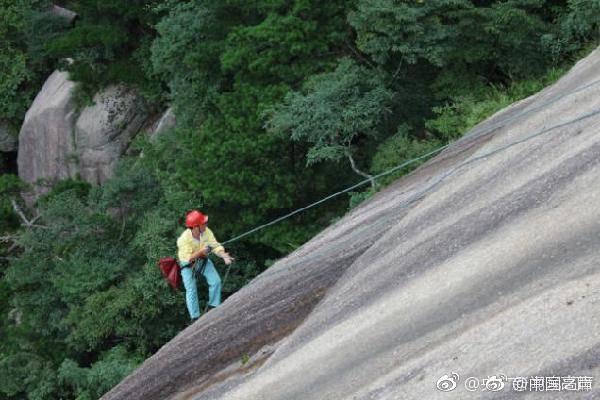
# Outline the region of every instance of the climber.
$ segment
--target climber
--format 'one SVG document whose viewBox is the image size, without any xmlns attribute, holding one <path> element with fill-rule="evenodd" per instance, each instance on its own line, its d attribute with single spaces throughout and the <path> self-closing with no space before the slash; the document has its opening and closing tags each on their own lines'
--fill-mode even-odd
<svg viewBox="0 0 600 400">
<path fill-rule="evenodd" d="M 230 265 L 234 260 L 225 250 L 223 246 L 217 242 L 213 233 L 207 226 L 208 216 L 197 210 L 192 210 L 186 215 L 185 224 L 187 228 L 177 239 L 178 255 L 182 278 L 186 293 L 186 303 L 192 322 L 200 318 L 200 312 L 195 271 L 199 271 L 205 278 L 209 287 L 209 293 L 208 306 L 214 308 L 221 304 L 221 280 L 212 262 L 208 257 L 209 252 L 215 254 L 224 260 L 226 265 Z"/>
</svg>

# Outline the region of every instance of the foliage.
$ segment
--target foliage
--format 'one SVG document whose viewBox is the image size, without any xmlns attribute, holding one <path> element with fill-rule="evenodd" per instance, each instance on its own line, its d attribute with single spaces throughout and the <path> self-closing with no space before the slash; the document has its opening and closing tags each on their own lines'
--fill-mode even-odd
<svg viewBox="0 0 600 400">
<path fill-rule="evenodd" d="M 299 141 L 304 140 L 313 145 L 307 152 L 307 163 L 310 164 L 323 160 L 337 161 L 352 154 L 352 148 L 361 140 L 376 137 L 392 102 L 393 94 L 386 88 L 383 78 L 365 68 L 357 65 L 349 59 L 343 59 L 335 71 L 314 76 L 305 85 L 305 94 L 294 92 L 287 95 L 281 105 L 270 112 L 271 116 L 268 125 L 269 129 L 277 133 L 289 135 L 292 140 Z"/>
<path fill-rule="evenodd" d="M 176 177 L 184 189 L 203 199 L 204 208 L 226 229 L 220 235 L 231 235 L 275 218 L 292 209 L 310 202 L 325 191 L 328 173 L 323 169 L 303 167 L 304 146 L 291 143 L 284 137 L 265 130 L 261 115 L 280 101 L 290 88 L 300 87 L 304 78 L 333 66 L 336 58 L 334 49 L 346 35 L 343 29 L 345 23 L 344 2 L 339 0 L 324 5 L 315 1 L 297 0 L 290 2 L 261 1 L 257 3 L 209 1 L 200 3 L 191 2 L 174 5 L 167 16 L 156 26 L 160 36 L 152 46 L 152 61 L 156 72 L 169 82 L 174 107 L 181 128 L 172 137 L 177 143 L 175 153 L 169 145 L 170 154 L 177 154 L 176 159 L 169 157 L 173 169 L 186 172 Z M 264 231 L 253 237 L 253 241 L 262 243 L 280 251 L 288 251 L 287 238 Z M 314 229 L 308 230 L 297 223 L 284 225 L 289 237 L 301 235 L 306 240 Z"/>
<path fill-rule="evenodd" d="M 590 45 L 596 47 L 600 42 L 600 25 L 598 15 L 600 11 L 600 1 L 596 0 L 568 0 L 565 9 L 561 9 L 556 28 L 552 32 L 545 34 L 542 38 L 544 45 L 557 64 L 566 58 L 576 55 Z"/>
<path fill-rule="evenodd" d="M 350 192 L 349 195 L 349 204 L 348 209 L 350 210 L 356 207 L 371 197 L 376 193 L 376 189 L 370 188 L 369 189 L 362 191 Z"/>
<path fill-rule="evenodd" d="M 443 142 L 430 135 L 418 139 L 411 135 L 411 128 L 406 125 L 401 125 L 398 129 L 397 133 L 381 143 L 374 155 L 372 160 L 371 171 L 374 174 L 379 174 L 399 165 L 428 153 L 442 146 Z M 394 181 L 403 175 L 413 170 L 427 160 L 427 157 L 416 162 L 410 164 L 389 175 L 384 176 L 378 179 L 379 183 L 384 186 Z"/>
<path fill-rule="evenodd" d="M 98 361 L 94 363 L 88 368 L 81 367 L 73 360 L 67 359 L 61 363 L 58 373 L 60 381 L 73 388 L 76 396 L 75 400 L 88 400 L 97 399 L 119 382 L 123 377 L 129 375 L 141 360 L 140 358 L 130 355 L 124 347 L 120 346 L 115 346 L 100 357 Z"/>
<path fill-rule="evenodd" d="M 596 0 L 568 0 L 567 12 L 562 22 L 561 27 L 564 35 L 572 43 L 580 48 L 581 44 L 593 40 L 597 43 L 600 39 L 600 20 L 598 17 L 600 13 L 600 1 Z"/>
<path fill-rule="evenodd" d="M 507 2 L 474 2 L 467 0 L 448 0 L 432 2 L 408 2 L 389 0 L 363 0 L 358 3 L 357 11 L 350 13 L 349 20 L 357 32 L 357 46 L 376 62 L 398 75 L 410 69 L 410 65 L 426 63 L 431 66 L 444 69 L 456 77 L 467 72 L 467 78 L 474 73 L 483 73 L 492 78 L 499 74 L 505 77 L 521 76 L 542 70 L 545 60 L 540 38 L 545 32 L 549 32 L 551 26 L 543 17 L 544 0 L 518 0 Z"/>
<path fill-rule="evenodd" d="M 62 67 L 69 71 L 71 79 L 79 83 L 77 98 L 82 102 L 91 99 L 96 91 L 110 84 L 119 82 L 137 86 L 156 100 L 160 102 L 160 84 L 151 80 L 151 76 L 146 75 L 147 69 L 148 42 L 154 37 L 153 23 L 157 22 L 158 15 L 151 10 L 159 4 L 161 0 L 145 0 L 125 1 L 115 0 L 99 2 L 95 0 L 75 0 L 64 3 L 66 7 L 76 12 L 78 16 L 73 27 L 48 41 L 47 50 L 51 56 L 58 58 L 69 58 L 71 62 L 63 63 Z"/>
<path fill-rule="evenodd" d="M 24 393 L 27 393 L 27 398 L 33 400 L 42 400 L 52 398 L 58 398 L 67 394 L 66 392 L 62 390 L 55 374 L 53 365 L 34 353 L 25 350 L 0 358 L 0 393 L 7 399 L 24 399 Z"/>
<path fill-rule="evenodd" d="M 5 273 L 5 280 L 11 293 L 10 306 L 20 311 L 22 322 L 16 329 L 25 331 L 18 346 L 7 346 L 7 363 L 21 363 L 19 368 L 29 368 L 27 363 L 22 365 L 21 348 L 31 349 L 28 358 L 40 360 L 55 390 L 49 388 L 45 398 L 58 398 L 60 391 L 71 390 L 79 396 L 86 393 L 95 398 L 117 381 L 144 357 L 153 352 L 176 333 L 184 317 L 183 299 L 169 292 L 155 265 L 156 259 L 151 259 L 130 244 L 136 238 L 148 248 L 147 243 L 136 236 L 142 215 L 157 205 L 152 175 L 141 168 L 125 163 L 117 169 L 113 179 L 104 187 L 89 188 L 76 182 L 63 184 L 39 202 L 41 218 L 38 223 L 44 226 L 22 232 L 18 240 L 24 252 L 11 263 Z M 73 381 L 73 375 L 58 377 L 56 371 L 65 360 L 86 366 L 90 360 L 99 360 L 87 374 L 88 385 Z M 105 361 L 101 355 L 120 345 L 132 350 L 131 355 L 124 358 L 123 365 L 129 365 L 128 369 L 118 369 L 111 375 L 106 375 L 116 361 Z M 42 390 L 41 383 L 29 383 L 26 376 L 12 374 L 29 397 L 34 398 L 36 391 Z M 141 232 L 140 236 L 152 241 L 154 237 Z M 180 310 L 180 314 L 164 311 L 172 308 Z M 103 380 L 101 384 L 93 380 Z"/>
<path fill-rule="evenodd" d="M 5 118 L 14 118 L 23 113 L 25 106 L 24 102 L 30 99 L 18 99 L 18 90 L 20 85 L 27 79 L 28 75 L 24 53 L 7 46 L 0 50 L 0 66 L 3 72 L 3 78 L 0 84 L 0 111 Z"/>
<path fill-rule="evenodd" d="M 257 100 L 266 105 L 281 98 L 290 86 L 298 86 L 306 76 L 329 67 L 335 62 L 335 48 L 347 35 L 343 32 L 345 1 L 337 0 L 325 4 L 313 0 L 275 1 L 259 1 L 251 4 L 243 1 L 213 1 L 173 4 L 169 9 L 169 14 L 156 25 L 159 35 L 152 47 L 152 61 L 155 71 L 168 82 L 178 119 L 190 126 L 196 126 L 212 113 L 223 112 L 223 101 L 240 101 L 248 104 L 240 111 L 247 113 L 261 111 L 261 104 L 254 104 Z M 252 122 L 246 130 L 260 129 L 260 121 Z M 235 98 L 226 98 L 229 91 Z"/>
<path fill-rule="evenodd" d="M 533 94 L 557 80 L 565 71 L 561 69 L 550 69 L 545 75 L 539 78 L 520 81 L 512 83 L 509 87 L 495 86 L 484 92 L 476 92 L 466 95 L 458 95 L 445 105 L 432 108 L 437 117 L 427 121 L 426 126 L 438 137 L 445 141 L 453 140 L 461 136 L 478 123 L 503 108 L 515 102 Z"/>
<path fill-rule="evenodd" d="M 0 0 L 0 66 L 3 72 L 3 78 L 0 82 L 0 119 L 9 121 L 13 127 L 18 126 L 34 96 L 41 86 L 46 72 L 55 61 L 43 50 L 43 42 L 66 28 L 63 20 L 55 17 L 47 11 L 48 2 L 41 0 Z"/>
<path fill-rule="evenodd" d="M 75 179 L 66 179 L 58 182 L 52 187 L 52 191 L 48 193 L 43 195 L 37 200 L 38 206 L 42 206 L 47 203 L 52 201 L 55 197 L 63 193 L 72 191 L 76 198 L 85 198 L 88 194 L 92 187 L 89 183 L 81 180 Z"/>
<path fill-rule="evenodd" d="M 16 176 L 11 174 L 2 174 L 0 177 L 0 220 L 4 233 L 13 230 L 18 227 L 19 223 L 18 217 L 14 211 L 10 200 L 18 200 L 20 196 L 20 191 L 25 188 L 25 184 Z"/>
</svg>

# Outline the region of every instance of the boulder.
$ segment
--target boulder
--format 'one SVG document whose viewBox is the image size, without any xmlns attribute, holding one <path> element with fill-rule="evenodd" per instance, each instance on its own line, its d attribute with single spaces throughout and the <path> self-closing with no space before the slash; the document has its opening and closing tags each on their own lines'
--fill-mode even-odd
<svg viewBox="0 0 600 400">
<path fill-rule="evenodd" d="M 72 24 L 78 16 L 78 14 L 72 11 L 56 5 L 52 4 L 49 8 L 49 12 L 54 15 L 61 18 L 65 19 L 69 24 Z"/>
<path fill-rule="evenodd" d="M 76 152 L 78 159 L 78 170 L 82 179 L 93 184 L 101 184 L 110 177 L 116 163 L 122 154 L 124 154 L 131 140 L 140 130 L 148 118 L 148 112 L 142 99 L 132 90 L 122 85 L 113 85 L 94 96 L 94 105 L 83 109 L 75 124 L 74 133 Z"/>
<path fill-rule="evenodd" d="M 103 90 L 94 97 L 94 105 L 86 107 L 78 112 L 73 101 L 73 90 L 76 84 L 69 80 L 67 72 L 55 71 L 47 80 L 27 112 L 19 134 L 18 162 L 18 172 L 21 179 L 34 185 L 33 192 L 34 198 L 47 191 L 58 180 L 78 177 L 93 184 L 100 184 L 110 177 L 113 169 L 120 156 L 125 152 L 131 140 L 140 130 L 148 118 L 148 113 L 141 97 L 133 90 L 121 85 L 113 85 Z"/>
<path fill-rule="evenodd" d="M 56 71 L 51 74 L 34 100 L 26 115 L 19 134 L 19 144 L 17 161 L 19 178 L 34 185 L 33 192 L 35 196 L 47 191 L 49 185 L 58 180 L 74 177 L 78 171 L 76 154 L 73 135 L 73 128 L 77 115 L 72 99 L 72 93 L 76 83 L 69 80 L 67 72 Z"/>
</svg>

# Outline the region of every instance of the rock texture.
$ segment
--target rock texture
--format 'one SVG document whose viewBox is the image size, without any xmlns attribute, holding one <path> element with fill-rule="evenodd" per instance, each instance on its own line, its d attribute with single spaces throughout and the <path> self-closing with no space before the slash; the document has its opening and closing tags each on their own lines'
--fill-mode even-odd
<svg viewBox="0 0 600 400">
<path fill-rule="evenodd" d="M 367 201 L 293 253 L 278 262 L 237 293 L 175 337 L 102 399 L 241 399 L 245 400 L 336 399 L 427 399 L 600 398 L 600 146 L 600 52 L 598 48 L 555 85 L 494 115 L 438 156 Z M 504 374 L 508 377 L 555 376 L 592 376 L 593 389 L 577 392 L 515 392 L 510 379 L 498 393 L 464 388 L 466 377 L 485 378 Z M 457 388 L 447 393 L 435 388 L 442 375 L 458 376 Z M 243 365 L 244 355 L 253 356 Z"/>
<path fill-rule="evenodd" d="M 17 150 L 17 146 L 18 142 L 17 137 L 11 134 L 9 125 L 5 122 L 0 119 L 0 152 L 13 152 Z"/>
<path fill-rule="evenodd" d="M 27 112 L 19 134 L 18 165 L 19 177 L 25 181 L 33 184 L 41 180 L 43 184 L 34 186 L 35 194 L 43 193 L 47 188 L 45 183 L 49 183 L 74 176 L 77 171 L 76 158 L 72 128 L 77 117 L 72 99 L 72 94 L 75 84 L 69 80 L 66 72 L 55 71 L 47 80 Z"/>
<path fill-rule="evenodd" d="M 52 14 L 58 17 L 63 18 L 70 24 L 71 24 L 75 21 L 78 16 L 78 14 L 72 11 L 56 5 L 52 4 L 51 6 L 50 4 L 49 10 Z"/>
<path fill-rule="evenodd" d="M 79 171 L 82 178 L 90 183 L 99 184 L 104 182 L 110 177 L 116 163 L 121 155 L 125 152 L 131 139 L 137 134 L 148 118 L 148 114 L 141 98 L 132 91 L 122 86 L 111 86 L 94 97 L 94 105 L 86 108 L 82 111 L 75 125 L 75 142 L 79 163 Z"/>
<path fill-rule="evenodd" d="M 113 169 L 120 156 L 125 152 L 133 136 L 137 134 L 148 118 L 148 113 L 141 98 L 133 91 L 119 85 L 110 86 L 94 97 L 94 105 L 77 112 L 72 99 L 75 84 L 69 80 L 66 72 L 55 71 L 48 79 L 26 114 L 19 136 L 18 163 L 19 176 L 27 182 L 34 184 L 34 192 L 36 196 L 46 191 L 55 181 L 78 176 L 92 184 L 100 184 L 110 177 Z"/>
</svg>

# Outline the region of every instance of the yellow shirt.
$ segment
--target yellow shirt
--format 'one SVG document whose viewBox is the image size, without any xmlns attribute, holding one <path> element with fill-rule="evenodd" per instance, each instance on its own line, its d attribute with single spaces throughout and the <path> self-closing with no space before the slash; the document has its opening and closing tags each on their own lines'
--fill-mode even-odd
<svg viewBox="0 0 600 400">
<path fill-rule="evenodd" d="M 192 233 L 192 229 L 187 229 L 181 234 L 177 240 L 178 254 L 178 259 L 185 263 L 189 262 L 191 255 L 201 249 L 210 246 L 212 252 L 218 254 L 224 251 L 224 247 L 216 240 L 212 231 L 207 227 L 201 234 L 198 240 L 194 239 Z"/>
</svg>

